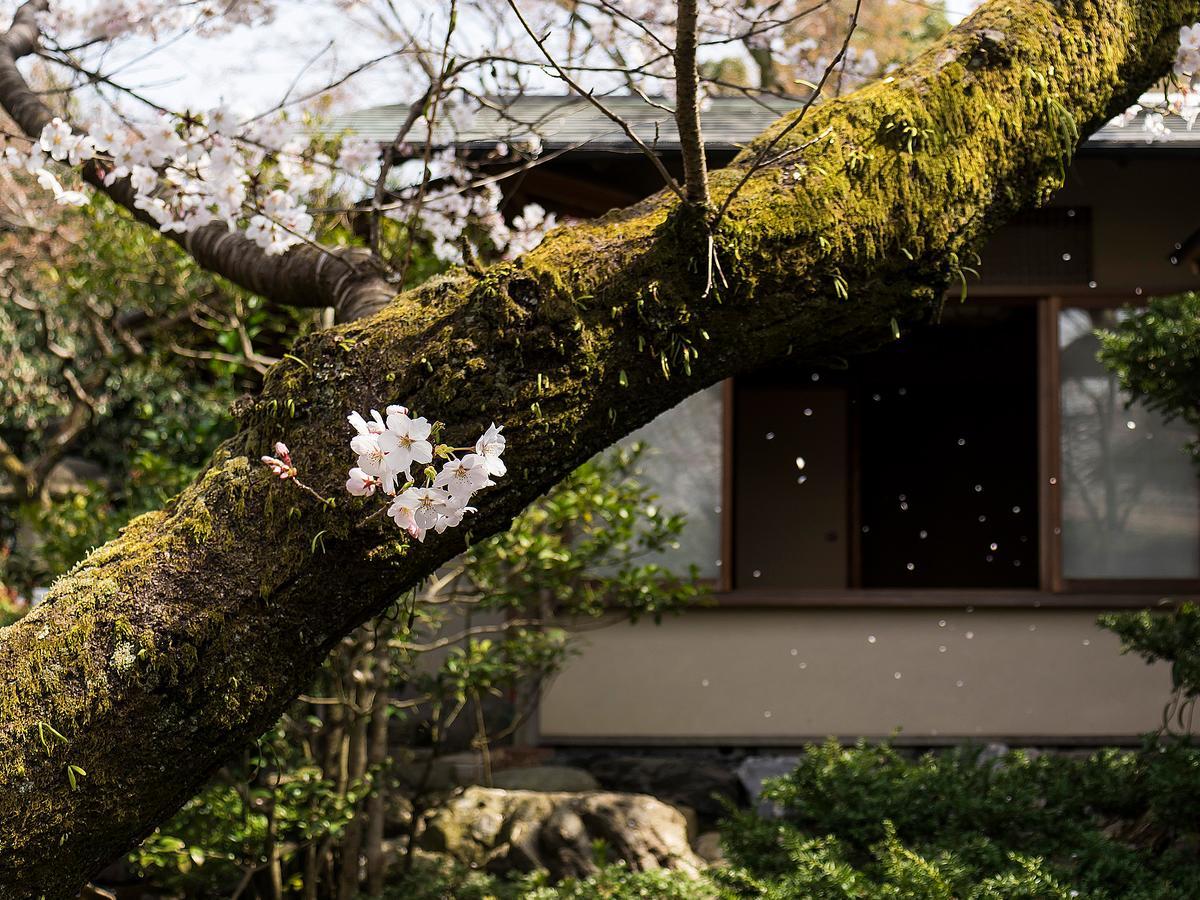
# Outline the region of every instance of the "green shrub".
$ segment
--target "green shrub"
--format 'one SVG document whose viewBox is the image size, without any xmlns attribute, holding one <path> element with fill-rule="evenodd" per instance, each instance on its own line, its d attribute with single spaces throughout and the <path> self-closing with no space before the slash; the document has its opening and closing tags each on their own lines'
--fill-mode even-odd
<svg viewBox="0 0 1200 900">
<path fill-rule="evenodd" d="M 1163 732 L 1190 733 L 1192 709 L 1200 692 L 1200 608 L 1189 602 L 1170 612 L 1145 610 L 1136 612 L 1106 614 L 1100 618 L 1100 624 L 1117 634 L 1122 641 L 1122 652 L 1139 654 L 1148 664 L 1163 662 L 1169 663 L 1174 696 L 1163 712 Z"/>
<path fill-rule="evenodd" d="M 1168 419 L 1179 419 L 1200 430 L 1200 294 L 1189 292 L 1181 295 L 1151 299 L 1144 309 L 1134 312 L 1109 332 L 1101 333 L 1100 361 L 1117 376 L 1123 389 L 1134 399 L 1139 400 Z M 1193 442 L 1191 450 L 1200 463 L 1200 443 Z"/>
<path fill-rule="evenodd" d="M 415 863 L 410 873 L 392 881 L 384 900 L 594 900 L 601 898 L 612 900 L 719 900 L 721 889 L 709 879 L 666 870 L 633 873 L 623 861 L 602 866 L 594 875 L 583 878 L 568 878 L 552 886 L 543 872 L 509 878 L 504 878 L 423 857 Z"/>
<path fill-rule="evenodd" d="M 685 518 L 661 509 L 655 493 L 636 476 L 643 446 L 617 448 L 591 460 L 519 515 L 509 530 L 476 544 L 420 590 L 406 594 L 389 614 L 344 640 L 314 684 L 240 764 L 228 768 L 129 857 L 136 873 L 185 897 L 224 896 L 252 872 L 244 897 L 268 896 L 271 880 L 326 896 L 341 880 L 343 865 L 358 875 L 358 856 L 382 861 L 388 800 L 404 799 L 410 828 L 444 799 L 444 785 L 430 782 L 433 755 L 464 749 L 448 739 L 455 725 L 469 724 L 470 744 L 487 773 L 492 747 L 519 726 L 544 685 L 578 647 L 560 620 L 602 619 L 611 613 L 656 619 L 681 610 L 704 596 L 695 571 L 677 572 L 653 559 L 676 546 Z M 669 875 L 662 882 L 614 868 L 595 884 L 589 880 L 531 896 L 695 897 L 686 884 L 675 895 Z M 545 882 L 499 885 L 450 869 L 430 882 L 430 896 L 474 897 L 473 891 L 548 891 Z M 396 836 L 392 871 L 404 871 L 411 830 Z M 391 733 L 392 742 L 368 743 L 375 730 Z M 426 896 L 410 876 L 407 896 Z M 340 852 L 344 845 L 360 848 L 351 855 Z"/>
<path fill-rule="evenodd" d="M 1012 752 L 989 761 L 979 748 L 962 748 L 909 760 L 892 746 L 861 743 L 848 749 L 832 742 L 806 749 L 795 772 L 770 783 L 762 796 L 784 812 L 780 820 L 766 820 L 751 812 L 734 812 L 722 831 L 733 869 L 720 877 L 733 896 L 772 898 L 1037 898 L 1078 897 L 1144 900 L 1191 897 L 1200 877 L 1195 810 L 1200 807 L 1200 751 L 1182 742 L 1150 743 L 1139 752 L 1104 749 L 1085 758 Z"/>
</svg>

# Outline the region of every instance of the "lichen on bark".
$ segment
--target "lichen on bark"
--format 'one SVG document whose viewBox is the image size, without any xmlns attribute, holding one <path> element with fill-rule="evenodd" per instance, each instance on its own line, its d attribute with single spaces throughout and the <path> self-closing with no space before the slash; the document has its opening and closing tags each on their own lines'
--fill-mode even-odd
<svg viewBox="0 0 1200 900">
<path fill-rule="evenodd" d="M 333 643 L 473 540 L 502 529 L 521 508 L 594 453 L 694 392 L 725 377 L 789 357 L 801 361 L 841 355 L 889 340 L 891 318 L 908 323 L 928 319 L 987 234 L 1020 208 L 1043 201 L 1060 183 L 1077 139 L 1127 103 L 1170 64 L 1177 26 L 1200 13 L 1200 0 L 1007 0 L 987 4 L 930 52 L 885 81 L 814 108 L 775 148 L 789 155 L 750 177 L 713 237 L 721 276 L 707 295 L 704 238 L 666 193 L 589 223 L 558 230 L 525 258 L 475 275 L 459 270 L 405 294 L 374 317 L 314 334 L 269 372 L 261 395 L 238 408 L 240 429 L 195 483 L 160 511 L 139 518 L 54 585 L 48 601 L 0 636 L 0 897 L 65 897 L 179 806 L 218 765 L 265 728 L 307 683 Z M 447 425 L 450 442 L 470 441 L 494 419 L 507 425 L 509 475 L 465 527 L 415 546 L 349 496 L 330 508 L 285 485 L 252 462 L 281 438 L 290 445 L 307 481 L 336 497 L 348 463 L 346 413 L 400 400 Z M 769 131 L 728 169 L 711 175 L 712 201 L 718 206 Z M 87 771 L 72 788 L 68 765 Z"/>
</svg>

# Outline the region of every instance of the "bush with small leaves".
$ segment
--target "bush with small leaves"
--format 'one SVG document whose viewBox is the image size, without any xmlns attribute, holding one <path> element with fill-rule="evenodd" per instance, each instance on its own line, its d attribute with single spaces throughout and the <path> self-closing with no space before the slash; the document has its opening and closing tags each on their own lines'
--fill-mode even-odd
<svg viewBox="0 0 1200 900">
<path fill-rule="evenodd" d="M 1100 359 L 1117 377 L 1123 389 L 1134 399 L 1142 402 L 1168 419 L 1180 419 L 1200 431 L 1200 294 L 1189 292 L 1180 295 L 1151 299 L 1144 309 L 1132 313 L 1111 330 L 1100 334 L 1101 344 Z M 1192 443 L 1193 455 L 1200 455 L 1200 444 Z"/>
<path fill-rule="evenodd" d="M 843 747 L 833 742 L 807 748 L 795 772 L 769 783 L 762 797 L 783 810 L 783 818 L 769 821 L 750 811 L 733 812 L 722 832 L 732 868 L 716 877 L 736 896 L 771 898 L 1095 898 L 1163 900 L 1188 896 L 1200 879 L 1195 810 L 1200 807 L 1200 751 L 1181 742 L 1149 742 L 1138 752 L 1104 749 L 1084 758 L 1014 751 L 988 760 L 979 748 L 963 748 L 911 758 L 887 744 Z"/>
</svg>

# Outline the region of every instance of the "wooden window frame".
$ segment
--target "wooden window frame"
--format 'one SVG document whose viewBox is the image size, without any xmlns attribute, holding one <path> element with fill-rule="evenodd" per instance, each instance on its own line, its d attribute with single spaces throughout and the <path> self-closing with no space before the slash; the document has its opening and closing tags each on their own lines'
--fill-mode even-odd
<svg viewBox="0 0 1200 900">
<path fill-rule="evenodd" d="M 1092 293 L 1085 294 L 995 295 L 979 298 L 988 305 L 1034 306 L 1037 314 L 1037 398 L 1039 494 L 1039 586 L 1035 589 L 861 589 L 861 550 L 859 544 L 859 466 L 851 466 L 847 492 L 851 530 L 848 552 L 849 588 L 844 590 L 757 588 L 734 587 L 735 534 L 734 433 L 736 395 L 733 377 L 723 382 L 721 506 L 719 527 L 721 566 L 714 584 L 717 605 L 728 608 L 873 608 L 888 609 L 1001 608 L 1022 609 L 1035 608 L 1101 610 L 1175 606 L 1180 601 L 1200 599 L 1200 579 L 1065 579 L 1062 572 L 1062 505 L 1059 484 L 1061 464 L 1061 374 L 1058 345 L 1060 312 L 1066 308 L 1114 308 L 1137 304 L 1136 298 Z M 858 421 L 851 418 L 851 450 L 857 445 Z"/>
<path fill-rule="evenodd" d="M 1050 534 L 1054 564 L 1052 589 L 1061 594 L 1081 594 L 1138 593 L 1150 596 L 1157 594 L 1182 594 L 1194 598 L 1200 594 L 1200 579 L 1158 579 L 1142 578 L 1120 579 L 1105 578 L 1069 579 L 1064 577 L 1062 570 L 1062 506 L 1058 480 L 1061 470 L 1061 373 L 1059 367 L 1059 331 L 1060 313 L 1065 309 L 1113 309 L 1139 305 L 1139 299 L 1100 294 L 1066 299 L 1054 296 L 1041 301 L 1045 310 L 1044 341 L 1051 355 L 1050 368 L 1039 371 L 1039 379 L 1046 378 L 1053 393 L 1049 435 L 1040 438 L 1045 447 L 1050 470 L 1042 475 L 1049 495 L 1049 506 L 1053 514 Z"/>
</svg>

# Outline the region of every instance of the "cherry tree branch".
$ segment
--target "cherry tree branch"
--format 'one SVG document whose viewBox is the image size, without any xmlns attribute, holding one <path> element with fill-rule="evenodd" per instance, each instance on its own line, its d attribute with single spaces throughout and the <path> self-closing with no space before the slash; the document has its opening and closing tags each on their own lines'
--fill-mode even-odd
<svg viewBox="0 0 1200 900">
<path fill-rule="evenodd" d="M 757 148 L 751 161 L 738 181 L 724 198 L 716 214 L 716 222 L 719 223 L 742 190 L 758 170 L 771 161 L 772 153 L 788 135 L 802 124 L 813 105 L 819 98 L 825 85 L 832 74 L 845 57 L 856 29 L 862 6 L 862 0 L 857 0 L 842 44 L 838 52 L 825 68 L 819 81 L 798 113 L 794 115 L 767 141 Z"/>
<path fill-rule="evenodd" d="M 686 201 L 697 209 L 706 209 L 709 204 L 707 165 L 701 125 L 699 77 L 697 67 L 697 37 L 698 21 L 697 0 L 677 0 L 676 43 L 674 53 L 676 94 L 675 118 L 680 141 Z"/>
<path fill-rule="evenodd" d="M 341 247 L 331 248 L 308 244 L 297 245 L 281 256 L 269 256 L 249 238 L 216 222 L 186 234 L 167 232 L 165 236 L 180 245 L 204 268 L 274 302 L 299 307 L 332 307 L 339 321 L 349 321 L 376 312 L 392 300 L 397 293 L 384 276 L 376 258 L 366 249 Z M 38 16 L 49 9 L 49 0 L 29 0 L 19 7 L 7 32 L 0 39 L 0 104 L 26 135 L 35 141 L 54 116 L 18 69 L 17 61 L 38 51 L 40 40 Z M 158 230 L 158 223 L 135 205 L 135 192 L 128 178 L 106 185 L 104 164 L 94 160 L 81 165 L 81 175 L 94 189 L 106 194 L 139 221 Z"/>
</svg>

